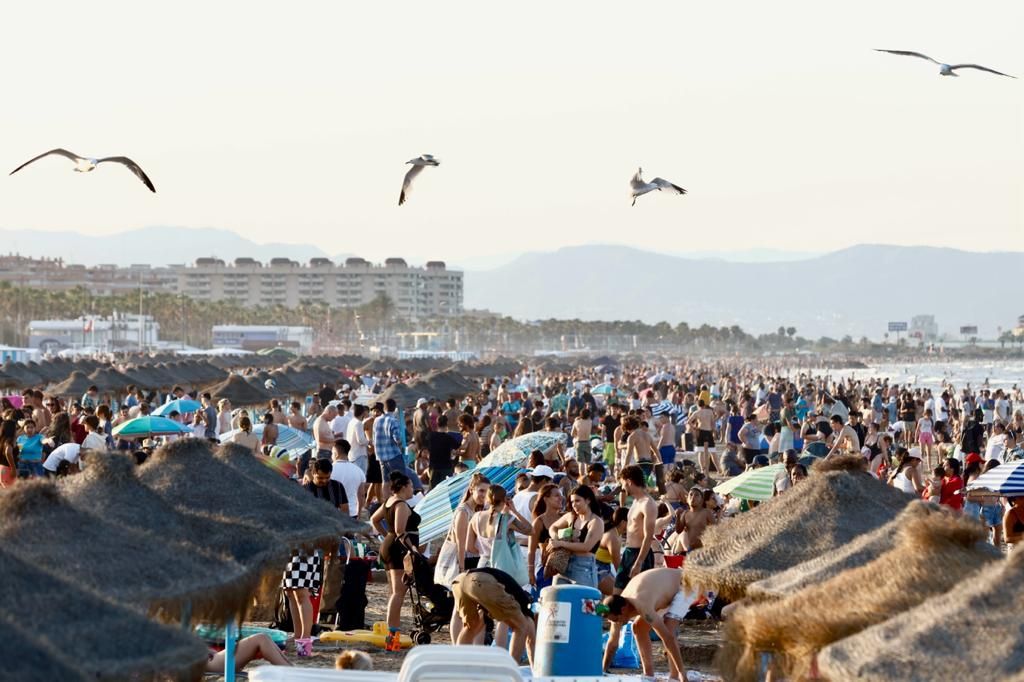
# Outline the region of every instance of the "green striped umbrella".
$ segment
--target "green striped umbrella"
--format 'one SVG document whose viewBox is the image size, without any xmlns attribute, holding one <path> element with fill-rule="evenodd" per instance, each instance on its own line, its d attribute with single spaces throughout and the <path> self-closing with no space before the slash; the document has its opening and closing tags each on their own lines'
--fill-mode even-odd
<svg viewBox="0 0 1024 682">
<path fill-rule="evenodd" d="M 755 469 L 749 469 L 741 474 L 715 487 L 714 492 L 721 494 L 748 500 L 767 501 L 773 497 L 774 489 L 774 482 L 779 473 L 785 471 L 785 465 L 781 463 Z"/>
</svg>

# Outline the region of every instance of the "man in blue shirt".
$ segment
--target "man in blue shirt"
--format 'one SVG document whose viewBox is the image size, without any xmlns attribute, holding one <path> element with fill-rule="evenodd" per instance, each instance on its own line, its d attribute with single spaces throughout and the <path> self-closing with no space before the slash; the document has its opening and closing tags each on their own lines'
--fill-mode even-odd
<svg viewBox="0 0 1024 682">
<path fill-rule="evenodd" d="M 392 471 L 400 471 L 407 475 L 412 481 L 414 491 L 419 492 L 423 491 L 423 485 L 416 473 L 406 464 L 403 451 L 404 439 L 395 415 L 397 406 L 395 400 L 390 398 L 385 401 L 385 413 L 374 421 L 373 434 L 374 452 L 381 465 L 386 485 Z"/>
<path fill-rule="evenodd" d="M 23 435 L 18 436 L 17 443 L 20 452 L 19 457 L 19 468 L 27 472 L 30 476 L 41 477 L 45 475 L 42 465 L 42 435 L 36 432 L 36 425 L 33 419 L 26 419 L 23 423 Z"/>
</svg>

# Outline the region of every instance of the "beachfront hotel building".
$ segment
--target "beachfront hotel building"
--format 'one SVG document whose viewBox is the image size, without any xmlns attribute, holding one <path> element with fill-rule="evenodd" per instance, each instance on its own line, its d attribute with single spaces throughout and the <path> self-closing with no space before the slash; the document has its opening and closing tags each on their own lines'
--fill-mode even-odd
<svg viewBox="0 0 1024 682">
<path fill-rule="evenodd" d="M 322 302 L 334 307 L 355 307 L 369 303 L 382 294 L 390 299 L 398 316 L 410 320 L 459 315 L 463 308 L 463 272 L 448 269 L 443 261 L 428 261 L 424 267 L 410 267 L 403 258 L 389 258 L 380 266 L 361 258 L 349 257 L 340 265 L 326 258 L 312 258 L 307 265 L 285 258 L 276 258 L 265 264 L 250 258 L 237 258 L 230 263 L 214 258 L 200 258 L 191 266 L 172 266 L 177 276 L 176 291 L 198 300 L 220 301 L 231 300 L 248 307 L 281 305 L 294 308 L 304 302 Z"/>
<path fill-rule="evenodd" d="M 382 264 L 373 264 L 362 258 L 350 257 L 340 264 L 326 258 L 314 258 L 305 264 L 286 258 L 274 258 L 268 263 L 242 257 L 227 261 L 217 258 L 200 258 L 190 265 L 151 266 L 142 264 L 123 267 L 112 265 L 87 266 L 67 264 L 59 259 L 40 259 L 11 254 L 0 258 L 0 280 L 18 286 L 50 290 L 69 290 L 80 286 L 95 295 L 108 295 L 143 290 L 185 295 L 201 301 L 233 301 L 245 307 L 281 305 L 292 308 L 306 302 L 322 302 L 336 308 L 355 307 L 369 303 L 382 294 L 389 298 L 396 316 L 411 320 L 457 316 L 463 312 L 463 272 L 448 269 L 443 261 L 429 261 L 422 267 L 409 266 L 403 258 L 389 258 Z"/>
</svg>

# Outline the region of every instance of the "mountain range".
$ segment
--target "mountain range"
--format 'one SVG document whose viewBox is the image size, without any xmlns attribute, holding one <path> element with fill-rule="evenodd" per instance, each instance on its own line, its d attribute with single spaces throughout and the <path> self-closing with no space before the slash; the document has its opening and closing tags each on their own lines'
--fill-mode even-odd
<svg viewBox="0 0 1024 682">
<path fill-rule="evenodd" d="M 909 321 L 913 315 L 934 315 L 941 331 L 955 336 L 960 326 L 977 325 L 982 338 L 996 337 L 998 328 L 1010 329 L 1024 311 L 1024 252 L 981 253 L 921 246 L 860 245 L 825 254 L 759 249 L 681 255 L 650 252 L 623 246 L 588 245 L 567 247 L 551 252 L 497 255 L 473 261 L 488 268 L 465 271 L 465 307 L 490 310 L 521 319 L 624 319 L 736 326 L 759 334 L 794 325 L 805 338 L 855 336 L 881 337 L 889 321 Z M 191 262 L 202 255 L 230 260 L 243 255 L 264 261 L 283 256 L 303 262 L 315 257 L 344 258 L 308 244 L 258 243 L 226 229 L 152 226 L 101 237 L 73 232 L 2 229 L 0 235 L 5 253 L 63 258 L 67 262 L 87 265 L 147 263 L 157 265 Z M 416 265 L 430 257 L 397 253 Z"/>
<path fill-rule="evenodd" d="M 960 326 L 978 325 L 980 337 L 993 338 L 999 328 L 1010 329 L 1024 311 L 1024 252 L 975 253 L 946 248 L 862 245 L 796 261 L 745 263 L 676 257 L 619 246 L 596 245 L 565 248 L 554 252 L 525 254 L 508 264 L 488 271 L 465 273 L 465 307 L 484 308 L 527 319 L 635 319 L 651 323 L 663 320 L 673 323 L 737 325 L 749 332 L 762 333 L 793 325 L 804 338 L 855 336 L 881 337 L 890 321 L 909 321 L 914 315 L 934 315 L 940 331 L 956 335 Z"/>
</svg>

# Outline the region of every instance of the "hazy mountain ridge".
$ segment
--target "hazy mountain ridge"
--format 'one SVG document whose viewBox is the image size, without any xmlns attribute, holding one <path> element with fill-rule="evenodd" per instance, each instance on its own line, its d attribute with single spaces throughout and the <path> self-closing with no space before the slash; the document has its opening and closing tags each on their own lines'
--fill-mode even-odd
<svg viewBox="0 0 1024 682">
<path fill-rule="evenodd" d="M 691 259 L 614 246 L 571 247 L 548 253 L 527 253 L 509 264 L 488 272 L 466 272 L 465 305 L 471 308 L 487 308 L 521 318 L 639 319 L 648 322 L 736 325 L 753 332 L 773 331 L 779 326 L 795 326 L 804 337 L 881 336 L 888 321 L 908 321 L 916 314 L 934 314 L 941 331 L 954 333 L 960 325 L 977 325 L 982 336 L 995 336 L 997 327 L 1011 328 L 1024 310 L 1024 281 L 1019 274 L 1024 264 L 1024 252 L 974 253 L 947 248 L 861 245 L 798 261 L 749 263 Z"/>
</svg>

